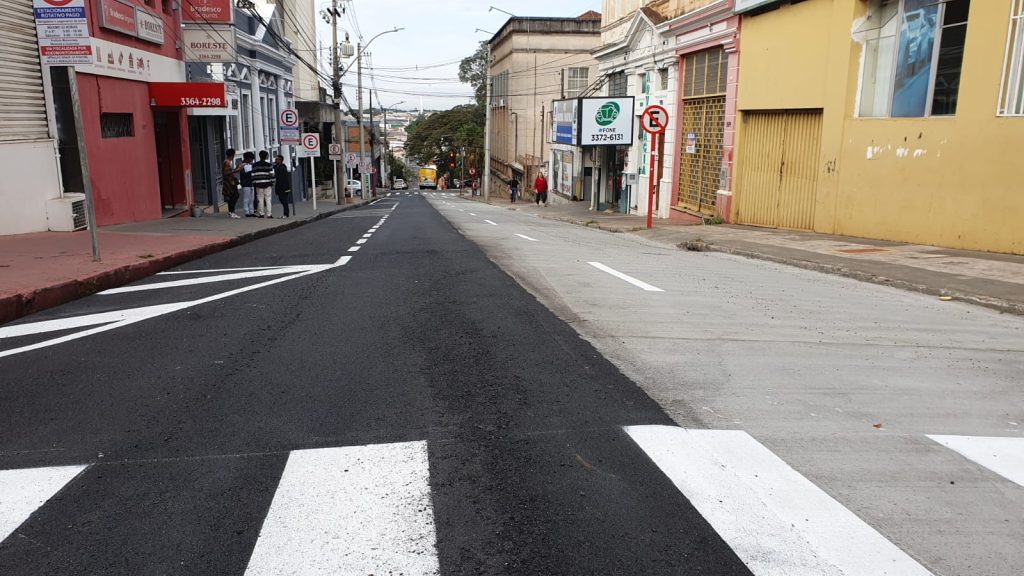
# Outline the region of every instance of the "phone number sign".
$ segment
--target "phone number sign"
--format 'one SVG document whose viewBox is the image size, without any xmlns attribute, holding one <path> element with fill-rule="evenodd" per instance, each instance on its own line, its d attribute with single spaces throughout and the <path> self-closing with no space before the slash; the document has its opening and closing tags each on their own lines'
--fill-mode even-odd
<svg viewBox="0 0 1024 576">
<path fill-rule="evenodd" d="M 226 92 L 224 83 L 204 82 L 155 82 L 149 84 L 150 106 L 157 107 L 221 108 L 226 106 Z"/>
</svg>

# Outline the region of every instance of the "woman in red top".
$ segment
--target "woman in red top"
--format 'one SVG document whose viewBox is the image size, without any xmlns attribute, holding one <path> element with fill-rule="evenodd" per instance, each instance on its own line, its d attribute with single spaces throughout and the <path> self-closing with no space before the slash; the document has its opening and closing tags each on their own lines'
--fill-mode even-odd
<svg viewBox="0 0 1024 576">
<path fill-rule="evenodd" d="M 539 173 L 534 182 L 535 200 L 538 205 L 542 204 L 547 207 L 548 183 L 543 173 Z"/>
</svg>

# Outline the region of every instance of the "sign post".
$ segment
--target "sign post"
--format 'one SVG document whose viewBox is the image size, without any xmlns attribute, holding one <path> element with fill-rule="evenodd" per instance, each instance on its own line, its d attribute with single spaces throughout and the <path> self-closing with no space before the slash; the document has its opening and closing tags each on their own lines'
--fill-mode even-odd
<svg viewBox="0 0 1024 576">
<path fill-rule="evenodd" d="M 320 157 L 320 138 L 318 133 L 303 133 L 301 136 L 301 145 L 298 150 L 298 158 L 306 157 L 310 159 L 310 172 L 312 192 L 312 202 L 313 210 L 316 211 L 316 184 L 314 158 Z"/>
<path fill-rule="evenodd" d="M 657 153 L 659 136 L 663 135 L 668 125 L 668 112 L 663 106 L 651 105 L 644 110 L 641 117 L 641 126 L 644 131 L 651 135 L 650 144 L 651 148 L 650 157 L 650 164 L 648 176 L 648 195 L 647 228 L 651 229 L 653 225 L 653 204 L 657 164 L 658 160 Z"/>
<path fill-rule="evenodd" d="M 335 143 L 329 144 L 329 151 L 328 158 L 333 162 L 334 186 L 335 199 L 338 205 L 343 204 L 343 198 L 341 192 L 344 188 L 339 186 L 339 179 L 338 162 L 342 157 L 342 145 Z"/>
<path fill-rule="evenodd" d="M 301 138 L 299 126 L 299 115 L 296 109 L 286 108 L 281 111 L 279 117 L 279 140 L 281 145 L 296 146 L 301 144 L 300 138 Z"/>
</svg>

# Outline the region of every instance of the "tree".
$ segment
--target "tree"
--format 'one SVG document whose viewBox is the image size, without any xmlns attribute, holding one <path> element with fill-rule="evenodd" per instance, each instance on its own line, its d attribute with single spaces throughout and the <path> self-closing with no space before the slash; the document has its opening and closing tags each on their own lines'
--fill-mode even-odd
<svg viewBox="0 0 1024 576">
<path fill-rule="evenodd" d="M 461 61 L 458 74 L 460 81 L 470 84 L 473 87 L 478 105 L 482 106 L 486 104 L 486 86 L 489 74 L 488 49 L 487 42 L 481 41 L 477 50 L 473 55 L 465 58 Z"/>
<path fill-rule="evenodd" d="M 480 152 L 483 148 L 485 115 L 485 108 L 476 104 L 458 106 L 450 110 L 436 113 L 417 123 L 415 127 L 408 135 L 406 143 L 406 152 L 409 157 L 417 159 L 420 164 L 437 164 L 440 173 L 453 172 L 449 161 L 444 161 L 449 151 L 454 150 L 460 154 L 464 148 L 466 155 L 466 169 L 473 168 L 480 169 Z"/>
<path fill-rule="evenodd" d="M 387 153 L 388 157 L 387 163 L 390 168 L 390 176 L 391 180 L 398 179 L 409 180 L 410 170 L 403 160 L 396 157 L 392 151 L 388 149 Z"/>
</svg>

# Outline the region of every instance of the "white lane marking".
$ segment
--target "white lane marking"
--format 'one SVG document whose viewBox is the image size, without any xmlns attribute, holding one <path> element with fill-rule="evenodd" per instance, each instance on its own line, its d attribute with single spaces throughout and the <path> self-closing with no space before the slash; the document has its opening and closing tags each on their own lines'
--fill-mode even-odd
<svg viewBox="0 0 1024 576">
<path fill-rule="evenodd" d="M 367 205 L 371 206 L 382 200 L 383 199 L 377 199 Z"/>
<path fill-rule="evenodd" d="M 138 314 L 130 315 L 122 320 L 111 322 L 101 326 L 80 332 L 12 349 L 0 351 L 0 358 L 11 356 L 68 342 L 112 330 L 176 311 L 212 302 L 255 290 L 307 276 L 345 265 L 350 261 L 343 257 L 333 265 L 311 267 L 307 270 L 287 276 L 235 289 L 196 300 L 157 306 L 136 309 Z M 30 323 L 15 327 L 23 330 L 36 323 Z"/>
<path fill-rule="evenodd" d="M 165 314 L 188 307 L 189 303 L 176 303 L 150 306 L 50 320 L 36 322 L 4 327 L 0 328 L 0 339 L 18 337 L 57 331 L 67 330 L 142 318 Z"/>
<path fill-rule="evenodd" d="M 527 240 L 534 242 L 539 242 L 539 240 L 530 237 L 525 235 L 516 233 L 515 235 Z"/>
<path fill-rule="evenodd" d="M 88 466 L 66 466 L 56 467 L 0 471 L 0 542 L 7 538 L 39 508 L 84 470 Z"/>
<path fill-rule="evenodd" d="M 348 252 L 356 252 L 360 250 L 361 248 L 361 246 L 353 246 L 348 249 Z"/>
<path fill-rule="evenodd" d="M 474 216 L 478 216 L 474 213 L 469 213 L 469 215 Z"/>
<path fill-rule="evenodd" d="M 396 209 L 398 207 L 399 203 L 399 202 L 396 201 L 396 202 L 392 208 L 391 209 L 392 211 Z M 386 216 L 385 217 L 386 219 Z"/>
<path fill-rule="evenodd" d="M 362 236 L 362 238 L 368 238 L 372 237 L 373 234 L 371 233 L 367 233 Z"/>
<path fill-rule="evenodd" d="M 461 212 L 465 212 L 465 210 L 464 210 L 460 208 L 461 209 L 457 209 Z"/>
<path fill-rule="evenodd" d="M 334 267 L 340 267 L 346 265 L 352 258 L 351 256 L 345 255 L 346 256 L 342 256 L 334 263 Z"/>
<path fill-rule="evenodd" d="M 756 576 L 837 576 L 854 575 L 931 576 L 928 571 L 858 517 L 800 474 L 745 432 L 732 430 L 695 430 L 666 426 L 631 426 L 624 429 L 677 487 Z"/>
<path fill-rule="evenodd" d="M 283 574 L 300 574 L 307 576 L 386 574 L 402 574 L 408 576 L 435 575 L 439 573 L 435 529 L 429 483 L 427 442 L 405 443 L 296 451 L 291 453 L 246 570 L 246 576 L 275 576 Z"/>
<path fill-rule="evenodd" d="M 356 241 L 356 245 L 357 244 L 361 245 L 366 243 L 367 241 L 368 240 L 364 238 Z"/>
<path fill-rule="evenodd" d="M 484 221 L 492 225 L 497 226 L 498 226 L 498 224 L 490 220 L 486 220 Z"/>
<path fill-rule="evenodd" d="M 272 269 L 202 277 L 164 282 L 120 287 L 102 291 L 99 295 L 112 295 L 195 285 L 270 276 L 274 276 L 294 273 L 298 270 L 308 270 L 314 268 L 312 265 L 308 267 L 294 268 Z"/>
<path fill-rule="evenodd" d="M 167 275 L 183 275 L 206 274 L 215 273 L 236 272 L 281 269 L 288 269 L 295 268 L 295 266 L 269 266 L 267 267 L 246 267 L 223 269 L 182 270 L 178 271 L 166 271 L 157 273 L 158 276 Z"/>
<path fill-rule="evenodd" d="M 638 287 L 646 291 L 655 292 L 665 292 L 661 289 L 613 269 L 598 262 L 587 262 L 592 266 Z"/>
<path fill-rule="evenodd" d="M 970 460 L 1021 486 L 1024 486 L 1024 438 L 1016 437 L 982 437 L 939 435 L 927 435 L 930 439 L 960 454 Z"/>
</svg>

